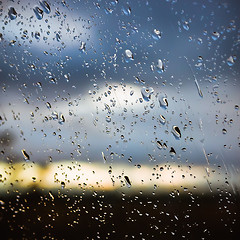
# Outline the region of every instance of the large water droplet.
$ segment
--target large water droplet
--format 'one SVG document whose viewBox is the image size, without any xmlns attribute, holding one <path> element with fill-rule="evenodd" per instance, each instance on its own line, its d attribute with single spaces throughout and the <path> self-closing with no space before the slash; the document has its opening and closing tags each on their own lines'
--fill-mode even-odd
<svg viewBox="0 0 240 240">
<path fill-rule="evenodd" d="M 43 10 L 38 7 L 35 7 L 33 10 L 38 20 L 41 20 L 43 17 Z"/>
<path fill-rule="evenodd" d="M 47 14 L 49 14 L 51 11 L 50 6 L 47 1 L 40 1 L 40 4 L 43 9 L 43 11 Z"/>
<path fill-rule="evenodd" d="M 17 18 L 17 14 L 16 10 L 12 7 L 10 7 L 8 13 L 10 19 L 13 20 Z"/>
<path fill-rule="evenodd" d="M 151 87 L 143 87 L 141 90 L 141 92 L 142 96 L 145 101 L 149 101 L 150 100 L 152 93 L 153 95 L 154 89 Z"/>
<path fill-rule="evenodd" d="M 180 129 L 176 126 L 174 125 L 172 128 L 172 133 L 175 137 L 176 139 L 180 139 L 181 138 L 181 134 Z"/>
</svg>

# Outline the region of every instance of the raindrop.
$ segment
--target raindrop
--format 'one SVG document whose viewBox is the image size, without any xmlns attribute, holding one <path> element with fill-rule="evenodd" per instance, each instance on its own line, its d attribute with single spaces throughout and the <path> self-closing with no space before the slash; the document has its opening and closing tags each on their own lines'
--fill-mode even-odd
<svg viewBox="0 0 240 240">
<path fill-rule="evenodd" d="M 63 124 L 65 121 L 65 116 L 64 118 L 63 114 L 58 114 L 60 115 L 59 118 L 59 122 L 58 120 L 59 124 Z"/>
<path fill-rule="evenodd" d="M 159 119 L 160 123 L 164 125 L 166 122 L 166 118 L 162 115 L 160 113 L 160 118 Z"/>
<path fill-rule="evenodd" d="M 152 93 L 153 95 L 154 89 L 151 87 L 143 87 L 141 90 L 142 96 L 145 101 L 149 101 L 151 97 Z"/>
<path fill-rule="evenodd" d="M 111 116 L 106 116 L 106 120 L 107 122 L 111 122 Z"/>
<path fill-rule="evenodd" d="M 231 56 L 227 59 L 227 63 L 229 66 L 233 66 L 236 60 L 236 56 Z"/>
<path fill-rule="evenodd" d="M 189 23 L 186 21 L 184 21 L 183 26 L 183 27 L 187 32 L 189 29 Z"/>
<path fill-rule="evenodd" d="M 39 32 L 35 32 L 35 38 L 39 40 L 40 38 L 40 33 Z"/>
<path fill-rule="evenodd" d="M 106 158 L 103 152 L 102 153 L 103 162 L 106 163 Z"/>
<path fill-rule="evenodd" d="M 43 9 L 43 11 L 47 14 L 49 14 L 51 11 L 50 6 L 47 1 L 40 1 L 40 4 Z"/>
<path fill-rule="evenodd" d="M 131 183 L 129 177 L 128 176 L 124 176 L 125 181 L 128 188 L 130 188 L 131 187 Z"/>
<path fill-rule="evenodd" d="M 132 60 L 134 59 L 133 54 L 131 51 L 132 50 L 127 49 L 126 51 L 125 49 L 125 62 L 127 62 L 127 63 Z"/>
<path fill-rule="evenodd" d="M 161 39 L 161 32 L 159 30 L 155 29 L 154 28 L 153 33 L 152 35 L 153 39 L 157 40 Z"/>
<path fill-rule="evenodd" d="M 157 66 L 156 66 L 158 74 L 159 73 L 165 72 L 164 71 L 164 67 L 163 63 L 161 59 L 158 59 Z"/>
<path fill-rule="evenodd" d="M 17 14 L 16 10 L 12 7 L 11 6 L 8 12 L 9 17 L 12 21 L 13 20 L 17 18 Z"/>
<path fill-rule="evenodd" d="M 61 41 L 61 37 L 60 37 L 59 33 L 56 33 L 56 39 L 59 43 Z"/>
<path fill-rule="evenodd" d="M 169 152 L 171 157 L 175 156 L 176 154 L 175 150 L 172 146 Z"/>
<path fill-rule="evenodd" d="M 212 38 L 215 42 L 220 36 L 220 33 L 217 32 L 213 32 L 212 34 Z"/>
<path fill-rule="evenodd" d="M 123 7 L 122 10 L 123 13 L 127 16 L 129 16 L 131 13 L 131 8 L 129 7 L 125 7 L 127 8 Z"/>
<path fill-rule="evenodd" d="M 65 187 L 65 182 L 61 182 L 61 188 L 64 189 Z"/>
<path fill-rule="evenodd" d="M 83 52 L 85 52 L 86 48 L 86 43 L 82 41 L 81 40 L 81 44 L 79 50 Z"/>
<path fill-rule="evenodd" d="M 162 145 L 160 141 L 158 140 L 156 143 L 158 148 L 161 149 L 162 149 Z"/>
<path fill-rule="evenodd" d="M 227 130 L 226 129 L 222 129 L 222 133 L 225 134 L 227 133 Z"/>
<path fill-rule="evenodd" d="M 42 11 L 39 7 L 35 7 L 33 10 L 38 20 L 41 20 L 43 17 L 43 9 Z"/>
<path fill-rule="evenodd" d="M 51 104 L 48 102 L 47 101 L 46 105 L 49 110 L 51 108 Z"/>
<path fill-rule="evenodd" d="M 159 96 L 158 101 L 159 99 L 160 107 L 161 107 L 165 109 L 168 107 L 168 101 L 166 97 L 164 96 Z"/>
<path fill-rule="evenodd" d="M 26 149 L 22 149 L 21 151 L 25 159 L 26 160 L 30 160 L 30 158 L 26 151 L 24 150 Z"/>
<path fill-rule="evenodd" d="M 175 137 L 176 139 L 180 139 L 181 138 L 181 134 L 180 129 L 176 126 L 174 125 L 172 128 L 172 133 Z"/>
</svg>

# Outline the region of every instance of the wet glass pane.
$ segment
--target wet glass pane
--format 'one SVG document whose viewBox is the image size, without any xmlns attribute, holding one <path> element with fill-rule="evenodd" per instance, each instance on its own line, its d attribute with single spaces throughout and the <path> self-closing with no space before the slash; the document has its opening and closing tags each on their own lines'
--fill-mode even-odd
<svg viewBox="0 0 240 240">
<path fill-rule="evenodd" d="M 240 89 L 240 2 L 232 0 L 222 1 L 208 0 L 204 1 L 174 0 L 150 1 L 97 0 L 93 1 L 73 0 L 1 0 L 0 5 L 0 221 L 2 239 L 201 239 L 238 239 L 240 232 L 240 158 L 240 123 L 239 119 Z"/>
</svg>

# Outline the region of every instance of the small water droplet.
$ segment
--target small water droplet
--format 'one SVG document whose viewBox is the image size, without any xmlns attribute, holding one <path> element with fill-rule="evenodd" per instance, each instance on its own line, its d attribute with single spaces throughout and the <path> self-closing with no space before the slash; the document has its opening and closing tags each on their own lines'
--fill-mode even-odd
<svg viewBox="0 0 240 240">
<path fill-rule="evenodd" d="M 130 188 L 132 186 L 130 180 L 128 176 L 124 176 L 125 181 L 128 188 Z"/>
<path fill-rule="evenodd" d="M 13 20 L 17 18 L 17 14 L 16 10 L 12 7 L 10 7 L 8 13 L 10 19 Z"/>
<path fill-rule="evenodd" d="M 236 60 L 236 56 L 231 56 L 227 59 L 227 63 L 229 66 L 233 66 L 234 65 Z"/>
<path fill-rule="evenodd" d="M 215 42 L 218 38 L 219 40 L 220 35 L 221 34 L 217 32 L 213 32 L 212 34 L 212 38 Z"/>
<path fill-rule="evenodd" d="M 48 102 L 47 101 L 46 105 L 49 110 L 51 108 L 51 104 Z"/>
<path fill-rule="evenodd" d="M 225 134 L 227 134 L 227 130 L 226 129 L 222 129 L 222 133 Z"/>
<path fill-rule="evenodd" d="M 132 50 L 127 49 L 126 51 L 125 49 L 125 62 L 127 62 L 127 63 L 134 59 L 133 54 L 131 51 Z"/>
<path fill-rule="evenodd" d="M 153 39 L 157 40 L 161 39 L 161 32 L 159 30 L 155 29 L 154 28 L 152 35 Z"/>
<path fill-rule="evenodd" d="M 86 48 L 86 43 L 82 41 L 81 40 L 81 44 L 79 50 L 83 52 L 85 52 Z"/>
<path fill-rule="evenodd" d="M 162 149 L 162 145 L 160 141 L 158 141 L 160 140 L 156 141 L 157 147 L 160 149 Z"/>
<path fill-rule="evenodd" d="M 180 129 L 176 126 L 174 125 L 172 128 L 172 133 L 175 137 L 176 139 L 180 139 L 181 138 L 181 134 Z"/>
<path fill-rule="evenodd" d="M 43 17 L 43 10 L 38 7 L 35 7 L 33 10 L 38 20 L 41 20 Z"/>
<path fill-rule="evenodd" d="M 159 119 L 160 123 L 164 125 L 166 122 L 166 118 L 162 115 L 160 113 Z"/>
<path fill-rule="evenodd" d="M 145 101 L 149 101 L 150 100 L 152 93 L 153 95 L 154 89 L 151 87 L 143 87 L 141 90 L 141 92 L 142 96 Z"/>
<path fill-rule="evenodd" d="M 122 12 L 127 16 L 129 16 L 131 14 L 131 10 L 130 6 L 126 7 L 122 7 Z"/>
<path fill-rule="evenodd" d="M 111 116 L 106 116 L 106 120 L 107 122 L 111 122 Z"/>
<path fill-rule="evenodd" d="M 40 38 L 40 33 L 39 32 L 35 32 L 35 37 L 38 41 Z"/>
<path fill-rule="evenodd" d="M 184 20 L 183 27 L 186 31 L 188 31 L 190 27 L 189 26 L 189 22 L 185 21 Z"/>
<path fill-rule="evenodd" d="M 164 71 L 164 65 L 161 59 L 158 59 L 157 66 L 156 66 L 158 74 L 159 73 L 165 72 Z"/>
<path fill-rule="evenodd" d="M 160 104 L 160 108 L 161 107 L 165 109 L 168 107 L 168 101 L 166 97 L 167 96 L 159 96 L 158 100 Z"/>
<path fill-rule="evenodd" d="M 25 159 L 26 160 L 30 160 L 30 157 L 25 150 L 26 149 L 22 149 L 21 151 Z"/>
<path fill-rule="evenodd" d="M 176 154 L 176 152 L 174 148 L 172 146 L 169 152 L 171 157 L 175 156 Z"/>
<path fill-rule="evenodd" d="M 65 182 L 62 181 L 61 184 L 61 188 L 64 189 L 65 187 Z"/>
<path fill-rule="evenodd" d="M 59 43 L 61 41 L 61 37 L 58 32 L 57 34 L 56 32 L 56 39 Z"/>
<path fill-rule="evenodd" d="M 47 1 L 40 1 L 40 4 L 43 9 L 43 11 L 47 14 L 48 14 L 52 11 L 51 10 L 50 6 Z"/>
<path fill-rule="evenodd" d="M 60 113 L 59 116 L 59 122 L 58 120 L 59 124 L 63 124 L 65 121 L 65 116 L 64 118 L 63 114 Z"/>
</svg>

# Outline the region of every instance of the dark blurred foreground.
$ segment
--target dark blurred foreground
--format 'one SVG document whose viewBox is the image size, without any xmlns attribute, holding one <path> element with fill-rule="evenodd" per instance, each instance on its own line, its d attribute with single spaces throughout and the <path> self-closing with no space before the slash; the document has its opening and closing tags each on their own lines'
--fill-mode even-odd
<svg viewBox="0 0 240 240">
<path fill-rule="evenodd" d="M 228 193 L 221 193 L 217 195 L 206 195 L 198 196 L 190 194 L 181 195 L 174 191 L 167 196 L 146 196 L 139 194 L 131 197 L 119 192 L 111 194 L 92 192 L 91 196 L 88 194 L 74 195 L 60 191 L 58 195 L 50 193 L 39 193 L 34 192 L 24 195 L 18 194 L 1 198 L 0 227 L 1 225 L 1 239 L 239 239 L 240 233 L 240 201 L 239 194 L 235 195 Z"/>
</svg>

